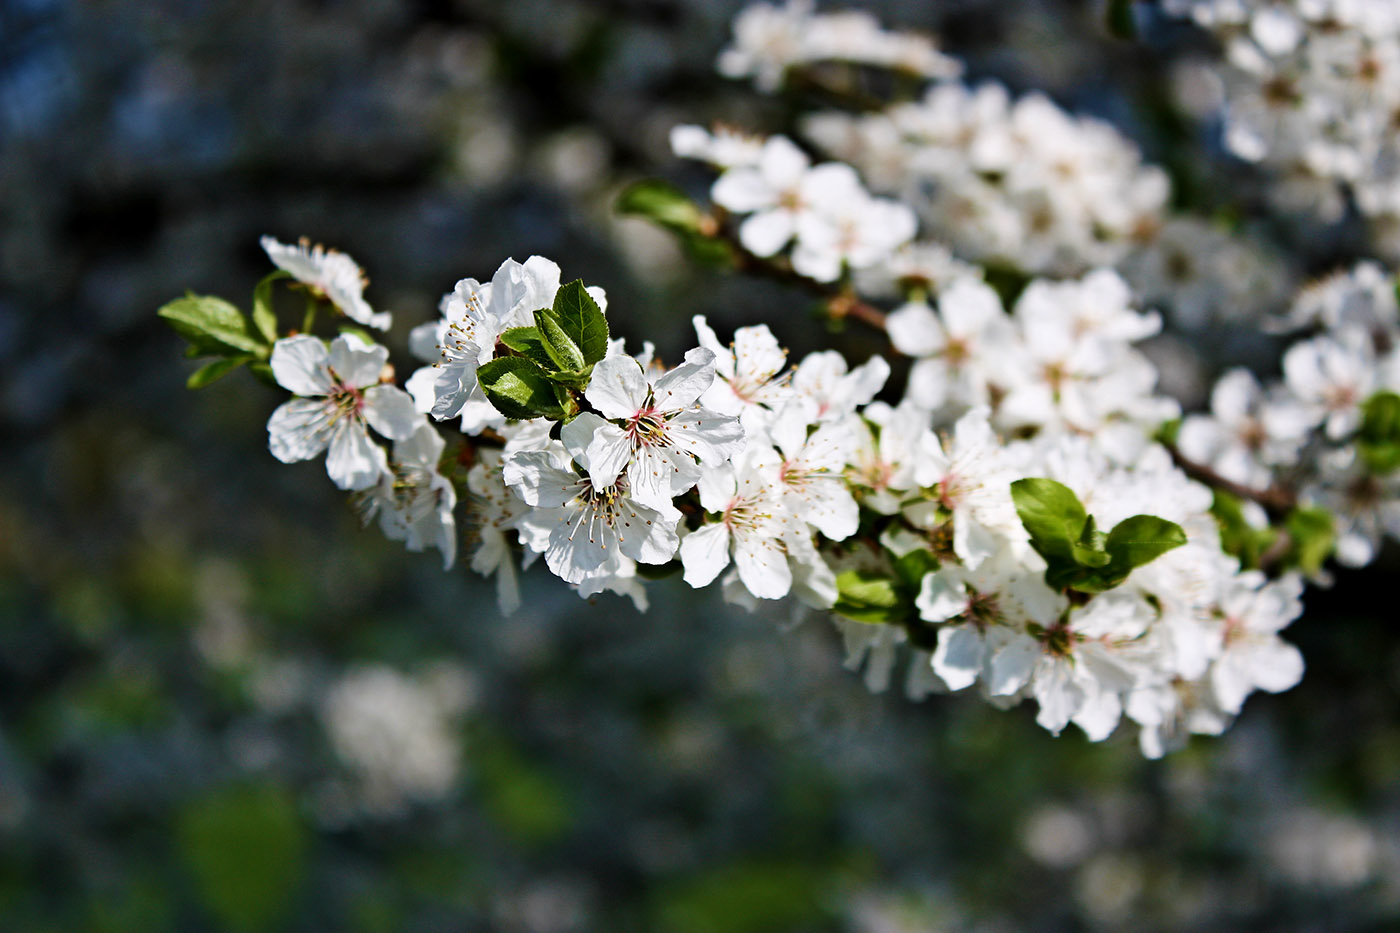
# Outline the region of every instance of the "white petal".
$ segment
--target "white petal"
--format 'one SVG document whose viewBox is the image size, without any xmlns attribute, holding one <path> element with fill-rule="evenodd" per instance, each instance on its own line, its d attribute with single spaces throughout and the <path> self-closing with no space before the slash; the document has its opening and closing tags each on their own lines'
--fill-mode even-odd
<svg viewBox="0 0 1400 933">
<path fill-rule="evenodd" d="M 712 582 L 729 563 L 729 531 L 723 523 L 717 523 L 704 526 L 682 539 L 679 546 L 680 558 L 684 567 L 684 581 L 697 589 Z"/>
<path fill-rule="evenodd" d="M 711 187 L 711 199 L 717 204 L 735 213 L 748 213 L 772 206 L 777 200 L 777 194 L 772 187 L 757 170 L 749 168 L 738 168 L 725 172 Z"/>
<path fill-rule="evenodd" d="M 784 552 L 773 539 L 753 533 L 735 537 L 734 559 L 741 582 L 756 597 L 764 599 L 778 599 L 787 595 L 792 585 L 792 570 Z"/>
<path fill-rule="evenodd" d="M 748 218 L 740 225 L 739 236 L 741 244 L 750 252 L 757 256 L 766 258 L 775 255 L 793 238 L 795 227 L 792 212 L 782 209 L 774 209 L 755 214 Z"/>
<path fill-rule="evenodd" d="M 406 392 L 393 385 L 377 385 L 365 390 L 363 413 L 365 420 L 381 435 L 394 440 L 404 440 L 410 437 L 423 421 L 422 416 L 416 409 L 413 398 Z"/>
<path fill-rule="evenodd" d="M 1085 690 L 1073 679 L 1073 670 L 1069 663 L 1062 659 L 1045 657 L 1037 665 L 1031 690 L 1039 704 L 1036 722 L 1053 734 L 1058 735 L 1082 706 L 1085 699 Z"/>
<path fill-rule="evenodd" d="M 705 409 L 693 409 L 682 412 L 667 421 L 668 434 L 677 449 L 693 455 L 707 465 L 716 466 L 735 457 L 744 449 L 745 432 L 738 418 Z"/>
<path fill-rule="evenodd" d="M 345 385 L 360 388 L 373 385 L 379 381 L 379 376 L 388 358 L 388 348 L 374 344 L 366 344 L 361 338 L 348 334 L 343 334 L 331 342 L 327 364 L 334 375 Z"/>
<path fill-rule="evenodd" d="M 698 400 L 701 394 L 713 384 L 715 375 L 715 353 L 702 347 L 687 350 L 684 363 L 658 378 L 652 386 L 655 407 L 660 411 L 673 411 L 691 406 Z"/>
<path fill-rule="evenodd" d="M 629 356 L 621 355 L 600 360 L 595 366 L 585 396 L 589 403 L 607 419 L 624 419 L 633 417 L 645 403 L 648 386 L 641 368 L 635 360 Z"/>
<path fill-rule="evenodd" d="M 279 384 L 293 393 L 302 396 L 322 396 L 328 394 L 332 385 L 332 380 L 326 368 L 328 353 L 326 345 L 318 338 L 306 334 L 278 340 L 273 348 L 269 362 L 274 376 Z"/>
<path fill-rule="evenodd" d="M 580 486 L 579 476 L 559 468 L 548 451 L 523 451 L 506 454 L 502 462 L 503 479 L 506 485 L 513 489 L 520 498 L 529 505 L 542 508 L 559 507 L 577 496 Z"/>
<path fill-rule="evenodd" d="M 617 529 L 622 553 L 641 563 L 652 564 L 665 564 L 675 555 L 679 542 L 674 522 L 668 520 L 655 510 L 641 504 L 624 500 L 620 508 L 621 526 Z"/>
<path fill-rule="evenodd" d="M 946 625 L 939 629 L 937 646 L 931 658 L 932 668 L 944 681 L 950 689 L 955 691 L 966 688 L 974 683 L 982 670 L 985 658 L 985 642 L 980 632 L 972 625 Z"/>
<path fill-rule="evenodd" d="M 333 413 L 328 402 L 321 399 L 298 399 L 288 401 L 275 410 L 268 423 L 269 447 L 275 457 L 286 464 L 313 458 L 324 451 L 329 441 L 329 420 Z"/>
<path fill-rule="evenodd" d="M 1265 640 L 1253 646 L 1249 654 L 1250 669 L 1256 684 L 1260 689 L 1275 693 L 1290 689 L 1301 681 L 1304 670 L 1304 664 L 1301 654 L 1295 646 L 1276 638 Z"/>
<path fill-rule="evenodd" d="M 1016 693 L 1029 681 L 1036 661 L 1041 656 L 1041 649 L 1038 642 L 1026 635 L 1016 634 L 1001 648 L 994 653 L 990 667 L 989 692 L 994 696 L 1006 696 Z"/>
<path fill-rule="evenodd" d="M 363 423 L 355 419 L 344 418 L 337 423 L 330 441 L 326 464 L 328 474 L 338 487 L 345 490 L 359 490 L 374 486 L 387 469 L 387 458 L 382 447 L 371 441 Z"/>
<path fill-rule="evenodd" d="M 915 604 L 920 611 L 920 618 L 927 621 L 942 622 L 963 614 L 967 609 L 968 597 L 966 584 L 958 578 L 958 574 L 949 570 L 931 573 L 924 576 Z"/>
</svg>

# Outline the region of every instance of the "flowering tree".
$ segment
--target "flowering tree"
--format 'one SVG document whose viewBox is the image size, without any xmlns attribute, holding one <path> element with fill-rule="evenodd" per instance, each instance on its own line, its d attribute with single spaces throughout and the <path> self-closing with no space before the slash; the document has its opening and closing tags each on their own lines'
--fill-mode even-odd
<svg viewBox="0 0 1400 933">
<path fill-rule="evenodd" d="M 801 140 L 726 127 L 677 126 L 670 136 L 675 155 L 705 163 L 716 176 L 704 200 L 663 181 L 639 181 L 617 204 L 673 233 L 699 263 L 792 284 L 817 298 L 828 320 L 881 330 L 908 379 L 894 380 L 889 359 L 849 360 L 833 349 L 790 361 L 779 332 L 760 322 L 723 336 L 697 315 L 694 347 L 670 367 L 647 345 L 632 353 L 609 332 L 606 294 L 539 256 L 503 262 L 488 282 L 465 277 L 441 299 L 439 319 L 413 329 L 408 343 L 422 364 L 403 381 L 369 331 L 390 328 L 390 314 L 371 310 L 360 265 L 341 252 L 262 239 L 276 270 L 256 286 L 249 314 L 220 298 L 186 295 L 159 312 L 208 362 L 188 380 L 197 389 L 242 366 L 293 395 L 268 420 L 269 450 L 283 463 L 326 457 L 327 473 L 365 517 L 412 550 L 437 549 L 450 568 L 462 543 L 473 571 L 495 577 L 503 612 L 521 604 L 518 571 L 538 560 L 584 598 L 610 591 L 646 609 L 646 581 L 675 572 L 692 588 L 718 583 L 733 604 L 789 598 L 832 619 L 872 690 L 886 689 L 897 671 L 910 698 L 972 689 L 998 708 L 1034 699 L 1039 724 L 1057 734 L 1071 722 L 1099 741 L 1129 718 L 1148 757 L 1226 728 L 1253 690 L 1286 691 L 1302 678 L 1303 658 L 1278 633 L 1301 614 L 1303 583 L 1328 584 L 1328 562 L 1363 566 L 1400 527 L 1400 319 L 1393 277 L 1370 261 L 1303 288 L 1268 324 L 1298 334 L 1272 383 L 1235 368 L 1215 384 L 1209 413 L 1186 413 L 1157 387 L 1159 370 L 1136 345 L 1163 329 L 1158 303 L 1183 322 L 1267 309 L 1281 279 L 1238 236 L 1171 209 L 1171 181 L 1109 124 L 1068 114 L 1044 96 L 960 83 L 961 66 L 923 37 L 886 31 L 863 13 L 819 13 L 798 0 L 744 10 L 718 67 L 766 92 L 815 87 L 829 104 L 800 120 Z M 1394 256 L 1400 185 L 1394 174 L 1399 81 L 1385 79 L 1400 57 L 1400 13 L 1386 0 L 1352 3 L 1172 2 L 1163 11 L 1190 16 L 1222 38 L 1227 146 L 1273 173 L 1280 203 L 1326 213 L 1351 199 L 1370 223 L 1377 256 Z M 293 292 L 306 303 L 293 331 L 284 307 Z M 1132 4 L 1113 3 L 1115 23 L 1132 25 Z"/>
</svg>

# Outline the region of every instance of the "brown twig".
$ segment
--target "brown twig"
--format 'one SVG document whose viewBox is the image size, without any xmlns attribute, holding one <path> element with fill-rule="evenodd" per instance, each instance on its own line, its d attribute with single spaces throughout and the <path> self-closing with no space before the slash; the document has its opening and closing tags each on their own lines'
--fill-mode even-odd
<svg viewBox="0 0 1400 933">
<path fill-rule="evenodd" d="M 1297 497 L 1293 490 L 1276 484 L 1262 490 L 1239 483 L 1222 476 L 1211 467 L 1186 457 L 1174 443 L 1162 442 L 1176 465 L 1191 478 L 1243 500 L 1252 501 L 1263 507 L 1271 519 L 1277 521 L 1285 516 L 1297 506 Z"/>
</svg>

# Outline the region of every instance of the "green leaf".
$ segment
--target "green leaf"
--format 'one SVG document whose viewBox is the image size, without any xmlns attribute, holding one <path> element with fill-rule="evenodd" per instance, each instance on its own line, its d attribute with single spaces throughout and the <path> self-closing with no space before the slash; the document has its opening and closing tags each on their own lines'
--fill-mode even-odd
<svg viewBox="0 0 1400 933">
<path fill-rule="evenodd" d="M 176 832 L 181 860 L 192 877 L 201 901 L 223 929 L 248 933 L 279 928 L 291 910 L 305 874 L 307 833 L 288 794 L 271 784 L 224 789 L 188 803 L 177 816 Z"/>
<path fill-rule="evenodd" d="M 1187 543 L 1187 538 L 1183 529 L 1175 523 L 1153 515 L 1139 514 L 1120 521 L 1108 534 L 1104 545 L 1111 558 L 1106 573 L 1120 582 L 1134 569 L 1150 562 L 1165 553 Z"/>
<path fill-rule="evenodd" d="M 170 302 L 159 309 L 158 315 L 164 319 L 202 355 L 229 355 L 233 353 L 253 353 L 263 357 L 269 352 L 268 347 L 249 335 L 246 318 L 238 308 L 225 300 L 212 296 L 198 296 L 190 293 L 183 297 Z"/>
<path fill-rule="evenodd" d="M 1363 405 L 1363 418 L 1357 439 L 1358 449 L 1369 470 L 1373 473 L 1382 475 L 1391 473 L 1400 467 L 1400 395 L 1383 391 L 1371 396 Z"/>
<path fill-rule="evenodd" d="M 548 309 L 541 309 L 535 312 L 536 327 L 543 338 L 543 347 L 554 364 L 553 368 L 561 370 L 574 371 L 582 369 L 585 364 L 584 356 L 580 347 L 555 318 Z"/>
<path fill-rule="evenodd" d="M 1012 498 L 1018 514 L 1029 535 L 1031 546 L 1047 560 L 1046 580 L 1051 586 L 1062 587 L 1077 573 L 1081 565 L 1077 552 L 1089 550 L 1083 540 L 1086 530 L 1090 530 L 1088 515 L 1072 490 L 1058 482 L 1047 478 L 1025 478 L 1011 483 Z"/>
<path fill-rule="evenodd" d="M 278 338 L 278 326 L 273 301 L 273 287 L 276 281 L 290 277 L 289 272 L 279 269 L 263 278 L 255 288 L 253 301 L 252 320 L 257 331 L 268 344 L 275 343 Z"/>
<path fill-rule="evenodd" d="M 1275 534 L 1274 529 L 1253 527 L 1246 519 L 1242 501 L 1233 495 L 1220 490 L 1215 490 L 1210 511 L 1216 520 L 1220 532 L 1222 549 L 1239 559 L 1243 568 L 1250 569 L 1259 567 L 1260 557 L 1273 541 Z"/>
<path fill-rule="evenodd" d="M 895 574 L 900 584 L 911 597 L 917 594 L 922 585 L 923 578 L 938 569 L 939 562 L 932 552 L 926 549 L 911 550 L 894 561 Z"/>
<path fill-rule="evenodd" d="M 615 210 L 620 214 L 644 217 L 668 229 L 680 232 L 699 232 L 704 215 L 698 206 L 679 188 L 667 181 L 656 179 L 638 181 L 623 190 L 615 204 Z"/>
<path fill-rule="evenodd" d="M 1285 527 L 1293 542 L 1288 557 L 1288 563 L 1309 575 L 1315 575 L 1332 554 L 1335 546 L 1335 525 L 1333 517 L 1325 508 L 1296 508 L 1285 518 Z"/>
<path fill-rule="evenodd" d="M 501 343 L 535 362 L 544 370 L 551 373 L 558 367 L 549 352 L 537 327 L 518 327 L 509 329 L 501 334 L 499 338 Z"/>
<path fill-rule="evenodd" d="M 565 413 L 544 371 L 533 362 L 522 357 L 501 357 L 482 365 L 477 371 L 477 378 L 487 398 L 497 410 L 510 419 L 521 420 L 544 416 L 556 420 L 562 419 Z"/>
<path fill-rule="evenodd" d="M 361 327 L 349 324 L 341 324 L 338 328 L 338 332 L 342 335 L 346 335 L 354 337 L 361 341 L 367 347 L 372 347 L 376 345 L 375 339 L 368 331 Z"/>
<path fill-rule="evenodd" d="M 579 279 L 562 286 L 556 294 L 550 315 L 581 353 L 584 360 L 577 365 L 562 366 L 567 369 L 579 369 L 597 362 L 607 356 L 609 331 L 605 316 Z M 546 340 L 551 340 L 549 334 L 545 333 Z"/>
<path fill-rule="evenodd" d="M 550 379 L 558 385 L 570 389 L 584 390 L 589 384 L 593 369 L 591 365 L 581 370 L 570 370 L 553 372 L 548 374 Z"/>
<path fill-rule="evenodd" d="M 837 576 L 838 597 L 833 611 L 856 621 L 868 623 L 897 623 L 908 617 L 910 603 L 893 578 L 857 570 L 847 570 Z"/>
<path fill-rule="evenodd" d="M 216 381 L 229 373 L 255 359 L 250 353 L 242 355 L 215 360 L 203 366 L 190 375 L 186 384 L 188 389 L 197 389 L 202 388 Z"/>
</svg>

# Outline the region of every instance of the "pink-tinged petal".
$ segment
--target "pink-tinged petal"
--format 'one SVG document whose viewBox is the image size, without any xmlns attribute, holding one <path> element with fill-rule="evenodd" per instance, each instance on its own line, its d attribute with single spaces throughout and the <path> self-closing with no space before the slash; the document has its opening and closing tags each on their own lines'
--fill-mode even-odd
<svg viewBox="0 0 1400 933">
<path fill-rule="evenodd" d="M 682 539 L 679 546 L 680 558 L 684 567 L 683 580 L 692 587 L 699 588 L 710 584 L 729 563 L 729 532 L 724 524 L 713 524 L 704 526 Z"/>
<path fill-rule="evenodd" d="M 769 257 L 778 253 L 794 237 L 795 227 L 793 214 L 785 209 L 772 209 L 753 214 L 740 225 L 739 236 L 741 244 L 756 256 Z"/>
<path fill-rule="evenodd" d="M 327 348 L 319 338 L 307 335 L 300 335 L 278 340 L 273 348 L 269 362 L 274 376 L 281 386 L 299 396 L 324 396 L 331 390 L 332 380 L 326 368 L 328 357 Z"/>
<path fill-rule="evenodd" d="M 350 418 L 343 418 L 336 423 L 330 442 L 326 464 L 328 474 L 338 487 L 344 490 L 356 490 L 365 489 L 375 485 L 387 470 L 387 458 L 383 448 L 370 440 L 367 430 L 361 422 Z"/>
<path fill-rule="evenodd" d="M 792 585 L 792 570 L 788 562 L 786 554 L 775 539 L 758 533 L 751 533 L 735 536 L 734 559 L 741 582 L 755 597 L 765 599 L 778 599 L 787 595 Z"/>
<path fill-rule="evenodd" d="M 388 348 L 379 345 L 367 344 L 357 336 L 343 334 L 331 342 L 327 364 L 339 381 L 344 385 L 360 388 L 376 384 L 388 358 Z"/>
<path fill-rule="evenodd" d="M 391 385 L 377 385 L 365 390 L 363 413 L 365 420 L 379 433 L 388 438 L 400 441 L 408 439 L 423 421 L 415 406 L 413 398 L 403 390 Z"/>
<path fill-rule="evenodd" d="M 270 452 L 281 462 L 290 463 L 311 459 L 325 450 L 330 438 L 329 424 L 334 411 L 330 403 L 321 399 L 303 399 L 298 398 L 285 403 L 275 410 L 268 423 Z"/>
<path fill-rule="evenodd" d="M 539 508 L 554 508 L 562 506 L 578 495 L 580 488 L 580 478 L 571 472 L 560 469 L 547 451 L 526 451 L 507 454 L 502 461 L 503 480 L 526 504 Z"/>
<path fill-rule="evenodd" d="M 621 355 L 603 359 L 596 364 L 585 396 L 589 403 L 607 419 L 627 419 L 636 414 L 645 404 L 648 387 L 645 377 L 637 361 L 629 356 Z"/>
<path fill-rule="evenodd" d="M 981 673 L 985 661 L 986 647 L 982 635 L 972 625 L 948 625 L 941 628 L 938 635 L 938 643 L 931 659 L 932 668 L 947 685 L 950 690 L 957 691 L 972 685 Z"/>
</svg>

